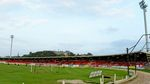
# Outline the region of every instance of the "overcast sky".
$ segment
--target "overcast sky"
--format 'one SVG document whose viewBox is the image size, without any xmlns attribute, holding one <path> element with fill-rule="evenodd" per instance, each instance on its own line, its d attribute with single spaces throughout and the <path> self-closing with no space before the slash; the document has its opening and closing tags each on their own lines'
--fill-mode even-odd
<svg viewBox="0 0 150 84">
<path fill-rule="evenodd" d="M 125 49 L 132 46 L 139 38 L 144 32 L 143 13 L 139 6 L 139 2 L 142 0 L 0 0 L 0 56 L 4 56 L 9 55 L 10 49 L 10 35 L 14 34 L 13 55 L 21 54 L 25 54 L 31 51 L 33 52 L 37 51 L 50 50 L 69 50 L 75 53 L 85 53 L 90 52 L 96 55 L 108 54 L 121 53 L 125 53 Z M 147 19 L 148 23 L 150 22 L 150 6 L 147 9 Z M 150 0 L 146 0 L 146 3 L 150 3 Z M 147 25 L 150 31 L 150 24 Z"/>
</svg>

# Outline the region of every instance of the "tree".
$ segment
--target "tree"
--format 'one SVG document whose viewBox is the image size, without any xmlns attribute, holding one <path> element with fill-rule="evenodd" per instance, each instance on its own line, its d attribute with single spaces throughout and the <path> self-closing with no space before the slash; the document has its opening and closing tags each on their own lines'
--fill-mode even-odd
<svg viewBox="0 0 150 84">
<path fill-rule="evenodd" d="M 87 55 L 89 56 L 93 56 L 91 55 L 93 54 L 88 52 Z"/>
</svg>

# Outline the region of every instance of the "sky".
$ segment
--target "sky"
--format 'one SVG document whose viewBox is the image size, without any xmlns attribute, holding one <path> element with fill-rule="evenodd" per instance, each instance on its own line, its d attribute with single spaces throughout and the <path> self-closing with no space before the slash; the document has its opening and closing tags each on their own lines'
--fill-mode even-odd
<svg viewBox="0 0 150 84">
<path fill-rule="evenodd" d="M 34 52 L 38 51 L 49 50 L 63 51 L 67 50 L 71 51 L 75 53 L 80 53 L 80 54 L 89 52 L 95 55 L 111 54 L 124 53 L 126 52 L 126 48 L 133 46 L 144 32 L 144 27 L 143 12 L 140 8 L 138 3 L 142 0 L 0 0 L 0 56 L 8 56 L 10 51 L 10 35 L 14 35 L 12 55 L 16 56 L 19 52 L 20 55 L 27 54 L 30 52 Z M 147 24 L 150 20 L 150 7 L 147 7 Z M 146 0 L 147 5 L 150 1 L 150 0 Z M 148 23 L 148 32 L 150 26 Z"/>
</svg>

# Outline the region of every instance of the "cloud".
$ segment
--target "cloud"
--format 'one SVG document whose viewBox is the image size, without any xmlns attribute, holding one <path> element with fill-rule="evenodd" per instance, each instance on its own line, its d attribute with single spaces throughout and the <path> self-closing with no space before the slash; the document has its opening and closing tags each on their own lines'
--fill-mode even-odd
<svg viewBox="0 0 150 84">
<path fill-rule="evenodd" d="M 25 2 L 27 0 L 0 0 L 0 5 L 5 5 L 16 4 L 20 4 Z"/>
<path fill-rule="evenodd" d="M 135 40 L 121 39 L 122 40 L 117 40 L 110 43 L 111 47 L 115 50 L 117 51 L 115 52 L 117 52 L 121 51 L 119 52 L 124 51 L 127 49 L 125 48 L 130 48 L 136 44 L 138 42 Z M 137 46 L 136 46 L 134 51 L 139 51 L 141 48 L 142 50 L 142 48 L 144 45 L 144 41 L 143 40 L 145 39 L 142 39 Z"/>
<path fill-rule="evenodd" d="M 4 20 L 0 20 L 0 28 L 3 30 L 20 28 L 31 27 L 38 25 L 41 25 L 48 24 L 48 19 L 40 18 L 34 18 L 26 16 L 22 16 L 20 17 L 10 17 L 8 20 L 8 18 Z"/>
<path fill-rule="evenodd" d="M 71 8 L 70 12 L 75 11 L 73 12 L 82 13 L 88 12 L 91 13 L 95 13 L 96 15 L 109 16 L 113 17 L 114 16 L 118 16 L 133 17 L 133 11 L 129 6 L 125 7 L 120 4 L 124 3 L 124 0 L 102 0 L 98 1 L 94 0 L 93 2 L 87 0 L 87 1 L 68 0 L 57 0 L 51 1 L 45 0 L 47 1 L 39 0 L 0 0 L 0 4 L 3 5 L 18 5 L 23 7 L 32 11 L 36 11 L 43 12 L 41 11 L 49 12 L 47 11 L 52 12 L 57 12 L 57 13 L 62 11 L 63 10 L 68 10 L 68 8 Z"/>
<path fill-rule="evenodd" d="M 94 5 L 89 6 L 89 10 L 94 12 L 98 15 L 104 16 L 108 16 L 115 17 L 113 16 L 118 17 L 123 17 L 121 16 L 126 17 L 133 17 L 133 10 L 128 6 L 130 5 L 126 6 L 127 7 L 120 5 L 124 3 L 124 1 L 122 0 L 103 0 L 99 1 L 99 2 L 94 4 Z"/>
<path fill-rule="evenodd" d="M 15 47 L 19 49 L 22 48 L 29 48 L 31 51 L 49 49 L 56 49 L 69 50 L 77 52 L 90 52 L 98 54 L 109 53 L 124 52 L 126 47 L 132 46 L 132 42 L 134 45 L 134 41 L 126 39 L 135 39 L 136 34 L 130 33 L 131 30 L 135 28 L 132 26 L 136 24 L 131 24 L 132 20 L 129 20 L 129 18 L 134 16 L 135 7 L 128 3 L 123 3 L 128 0 L 69 0 L 0 0 L 0 27 L 1 37 L 6 37 L 10 40 L 9 36 L 12 32 L 15 36 L 16 45 Z M 7 46 L 9 47 L 9 42 L 8 40 L 8 44 L 4 39 L 1 43 L 4 47 Z M 24 39 L 16 39 L 20 37 Z M 135 20 L 135 23 L 137 23 L 138 20 Z M 134 0 L 130 2 L 135 3 Z M 137 33 L 140 30 L 136 30 Z M 127 19 L 128 20 L 124 20 L 124 18 Z"/>
<path fill-rule="evenodd" d="M 79 51 L 84 45 L 80 43 L 59 43 L 58 46 L 59 49 L 68 50 L 70 50 Z"/>
<path fill-rule="evenodd" d="M 95 54 L 99 55 L 102 54 L 100 55 L 107 54 L 105 55 L 112 54 L 117 54 L 126 53 L 126 48 L 128 48 L 132 46 L 137 42 L 133 40 L 123 39 L 119 39 L 121 40 L 110 41 L 112 42 L 106 43 L 106 46 L 102 48 L 98 51 L 99 50 L 95 50 L 94 53 L 97 53 Z"/>
<path fill-rule="evenodd" d="M 45 9 L 47 8 L 47 5 L 43 3 L 31 2 L 26 2 L 22 4 L 25 8 L 32 10 L 33 11 L 42 9 L 40 10 Z"/>
<path fill-rule="evenodd" d="M 107 31 L 112 33 L 115 32 L 116 32 L 120 29 L 111 27 L 106 30 Z"/>
<path fill-rule="evenodd" d="M 5 6 L 10 7 L 11 6 L 12 7 L 17 5 L 21 7 L 19 8 L 25 8 L 29 10 L 35 11 L 44 10 L 48 10 L 48 8 L 49 8 L 49 11 L 51 10 L 52 12 L 52 9 L 50 9 L 49 6 L 50 5 L 52 4 L 49 4 L 42 2 L 42 0 L 0 0 L 0 4 L 1 6 Z M 14 10 L 15 10 L 15 9 L 14 8 Z"/>
<path fill-rule="evenodd" d="M 57 1 L 63 5 L 63 6 L 71 8 L 69 7 L 71 7 L 75 5 L 75 3 L 76 5 L 75 0 L 59 0 Z"/>
<path fill-rule="evenodd" d="M 117 4 L 123 2 L 123 0 L 102 0 L 107 4 Z"/>
<path fill-rule="evenodd" d="M 120 47 L 118 48 L 124 48 L 132 46 L 135 42 L 136 43 L 137 42 L 133 40 L 121 39 L 122 40 L 118 40 L 111 42 L 110 46 L 111 45 L 113 47 L 118 47 L 116 48 Z"/>
<path fill-rule="evenodd" d="M 122 17 L 122 16 L 129 17 L 133 17 L 133 10 L 132 12 L 131 8 L 112 8 L 108 13 L 108 10 L 105 14 L 109 16 L 113 16 Z"/>
</svg>

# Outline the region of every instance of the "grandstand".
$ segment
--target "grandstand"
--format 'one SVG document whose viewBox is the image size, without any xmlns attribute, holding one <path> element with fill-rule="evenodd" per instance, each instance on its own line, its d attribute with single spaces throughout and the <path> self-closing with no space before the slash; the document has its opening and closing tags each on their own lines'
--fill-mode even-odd
<svg viewBox="0 0 150 84">
<path fill-rule="evenodd" d="M 62 56 L 43 57 L 14 57 L 10 58 L 8 57 L 0 58 L 1 63 L 2 62 L 13 63 L 20 63 L 27 64 L 34 63 L 47 64 L 51 64 L 64 65 L 62 64 L 71 65 L 87 65 L 95 67 L 98 67 L 102 65 L 111 66 L 132 66 L 137 65 L 144 66 L 148 61 L 147 56 L 149 56 L 150 55 L 149 53 L 141 52 L 133 52 L 135 53 L 131 53 L 129 56 L 126 54 L 119 54 L 109 55 L 93 56 L 70 56 L 66 57 Z"/>
</svg>

